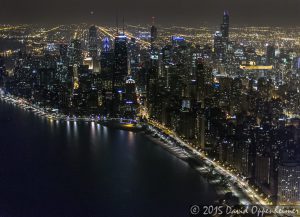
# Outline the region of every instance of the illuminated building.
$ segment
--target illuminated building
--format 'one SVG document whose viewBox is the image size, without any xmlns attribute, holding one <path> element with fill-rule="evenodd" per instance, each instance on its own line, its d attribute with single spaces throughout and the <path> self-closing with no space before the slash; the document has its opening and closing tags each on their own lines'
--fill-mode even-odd
<svg viewBox="0 0 300 217">
<path fill-rule="evenodd" d="M 63 62 L 58 62 L 57 65 L 57 77 L 59 81 L 63 83 L 70 82 L 71 82 L 72 79 L 70 75 L 69 77 L 68 68 L 65 64 L 61 63 Z"/>
<path fill-rule="evenodd" d="M 196 122 L 195 127 L 196 125 L 195 136 L 198 147 L 205 148 L 207 144 L 206 143 L 206 138 L 205 136 L 208 131 L 209 133 L 209 122 L 207 121 L 207 117 L 205 117 L 205 109 L 206 107 L 205 102 L 205 98 L 208 96 L 212 82 L 212 70 L 208 64 L 201 59 L 200 58 L 197 62 L 195 80 L 196 92 L 195 99 L 194 99 L 196 103 Z"/>
<path fill-rule="evenodd" d="M 300 164 L 298 163 L 284 163 L 280 165 L 279 164 L 278 175 L 278 201 L 279 205 L 284 205 L 286 204 L 291 205 L 295 205 L 300 204 Z"/>
<path fill-rule="evenodd" d="M 83 65 L 87 65 L 91 71 L 92 70 L 94 69 L 93 61 L 92 57 L 88 57 L 83 60 Z"/>
<path fill-rule="evenodd" d="M 120 112 L 121 106 L 123 102 L 123 94 L 125 91 L 125 84 L 126 78 L 128 74 L 128 60 L 127 41 L 127 37 L 123 34 L 119 34 L 119 35 L 115 37 L 114 50 L 114 60 L 115 67 L 114 65 L 113 80 L 112 84 L 113 88 L 113 93 L 114 113 L 117 114 Z"/>
<path fill-rule="evenodd" d="M 225 60 L 225 56 L 227 49 L 229 41 L 229 15 L 228 11 L 224 11 L 223 18 L 223 23 L 221 24 L 220 31 L 216 31 L 214 35 L 214 51 L 215 57 L 214 55 L 215 60 L 220 60 L 218 61 L 224 62 Z"/>
<path fill-rule="evenodd" d="M 91 58 L 92 62 L 92 64 L 88 64 L 94 73 L 98 73 L 100 70 L 99 66 L 98 53 L 98 36 L 97 29 L 95 26 L 91 26 L 89 29 L 88 41 L 88 45 L 89 57 Z"/>
<path fill-rule="evenodd" d="M 76 65 L 74 65 L 71 67 L 69 68 L 72 70 L 72 74 L 73 88 L 75 90 L 79 88 L 79 83 L 78 79 L 79 81 L 78 77 L 79 79 L 78 69 L 78 65 L 74 64 Z"/>
<path fill-rule="evenodd" d="M 140 52 L 140 48 L 135 38 L 131 38 L 128 44 L 128 52 L 129 70 L 128 74 L 129 74 L 135 78 L 139 70 L 140 66 L 141 59 L 139 54 Z"/>
<path fill-rule="evenodd" d="M 167 45 L 163 47 L 161 51 L 162 59 L 162 77 L 164 77 L 165 81 L 165 86 L 169 87 L 169 81 L 168 79 L 169 75 L 170 67 L 173 63 L 172 60 L 172 56 L 173 50 L 171 45 Z"/>
<path fill-rule="evenodd" d="M 157 29 L 155 25 L 154 24 L 154 17 L 153 20 L 153 25 L 151 27 L 151 50 L 153 50 L 155 46 L 155 43 L 157 39 L 157 33 L 158 35 L 157 30 Z"/>
<path fill-rule="evenodd" d="M 82 52 L 81 41 L 77 39 L 73 39 L 68 49 L 68 54 L 70 61 L 70 65 L 76 65 L 74 64 L 80 65 L 82 64 L 83 58 Z"/>
<path fill-rule="evenodd" d="M 123 117 L 128 118 L 135 119 L 136 111 L 138 105 L 137 103 L 136 88 L 136 84 L 135 82 L 132 78 L 128 78 L 125 83 L 124 103 L 124 105 L 122 109 Z"/>
<path fill-rule="evenodd" d="M 105 37 L 102 42 L 102 49 L 100 57 L 100 61 L 101 71 L 100 75 L 102 80 L 102 84 L 105 91 L 106 92 L 110 92 L 111 95 L 112 90 L 112 86 L 113 76 L 115 64 L 114 53 L 111 46 L 111 42 L 109 38 L 107 37 Z"/>
<path fill-rule="evenodd" d="M 227 40 L 228 42 L 229 34 L 229 13 L 228 11 L 224 11 L 223 18 L 223 23 L 221 25 L 221 31 L 222 35 L 226 42 Z"/>
<path fill-rule="evenodd" d="M 109 37 L 104 37 L 102 41 L 102 52 L 108 52 L 112 50 L 111 43 L 111 41 Z"/>
<path fill-rule="evenodd" d="M 266 65 L 272 65 L 274 64 L 275 56 L 275 47 L 273 45 L 267 44 L 266 49 Z"/>
<path fill-rule="evenodd" d="M 91 26 L 89 30 L 89 54 L 91 58 L 92 56 L 93 60 L 96 60 L 98 55 L 98 47 L 97 43 L 98 39 L 97 32 L 97 28 L 95 26 Z"/>
<path fill-rule="evenodd" d="M 69 63 L 68 62 L 68 45 L 66 44 L 60 44 L 59 46 L 59 50 L 61 62 L 63 62 L 65 64 Z"/>
<path fill-rule="evenodd" d="M 158 99 L 159 93 L 159 86 L 161 82 L 159 80 L 159 58 L 158 54 L 154 51 L 152 51 L 150 59 L 150 62 L 147 73 L 147 81 L 146 85 L 147 95 L 147 101 L 149 113 L 151 117 L 158 118 L 159 114 L 159 103 Z"/>
<path fill-rule="evenodd" d="M 127 52 L 128 54 L 127 47 L 127 38 L 125 35 L 121 34 L 122 35 L 119 35 L 115 38 L 114 51 L 115 64 L 115 68 L 113 76 L 113 81 L 114 89 L 118 91 L 117 89 L 123 87 L 125 83 L 126 76 L 128 75 L 128 57 Z"/>
<path fill-rule="evenodd" d="M 242 65 L 241 64 L 240 69 L 247 70 L 272 70 L 273 68 L 273 66 L 269 65 L 265 66 L 255 65 L 246 65 L 248 66 L 244 65 Z"/>
<path fill-rule="evenodd" d="M 109 113 L 112 111 L 113 85 L 113 76 L 115 65 L 114 51 L 113 50 L 111 41 L 109 37 L 105 37 L 102 41 L 102 49 L 100 57 L 100 66 L 101 70 L 100 74 L 101 82 L 101 97 L 100 104 L 102 105 L 102 109 L 103 113 L 107 115 Z"/>
<path fill-rule="evenodd" d="M 176 36 L 172 36 L 171 39 L 173 47 L 180 46 L 182 46 L 186 44 L 186 42 L 184 38 L 185 37 Z"/>
<path fill-rule="evenodd" d="M 223 42 L 223 37 L 221 32 L 220 31 L 216 31 L 214 35 L 214 50 L 215 58 L 218 60 L 222 60 L 224 55 L 225 49 Z"/>
<path fill-rule="evenodd" d="M 143 111 L 140 116 L 153 118 L 189 141 L 194 146 L 203 150 L 211 159 L 215 158 L 232 168 L 269 196 L 277 196 L 282 203 L 292 203 L 298 200 L 289 188 L 297 189 L 298 183 L 293 174 L 298 174 L 297 161 L 287 164 L 282 161 L 281 153 L 286 152 L 290 155 L 298 153 L 299 135 L 294 132 L 299 132 L 300 98 L 300 62 L 298 49 L 294 48 L 298 41 L 284 39 L 281 29 L 236 27 L 229 32 L 229 14 L 225 10 L 220 30 L 213 35 L 208 27 L 198 30 L 191 28 L 162 28 L 159 38 L 154 23 L 150 30 L 128 30 L 129 39 L 124 34 L 119 34 L 115 37 L 112 28 L 99 27 L 102 36 L 109 35 L 103 38 L 100 58 L 101 70 L 99 74 L 94 74 L 90 71 L 94 66 L 91 57 L 97 57 L 97 28 L 92 26 L 87 33 L 87 25 L 80 25 L 76 31 L 76 39 L 72 40 L 69 47 L 64 44 L 59 45 L 59 53 L 52 50 L 56 46 L 51 39 L 57 43 L 66 36 L 59 33 L 50 35 L 37 43 L 29 43 L 28 47 L 32 53 L 8 51 L 3 55 L 15 64 L 9 76 L 5 76 L 5 86 L 12 94 L 29 100 L 46 108 L 51 107 L 63 109 L 62 113 L 66 114 L 87 115 L 96 114 L 107 117 L 116 117 L 135 118 L 138 105 Z M 272 44 L 265 47 L 266 41 L 277 40 L 281 42 L 280 54 Z M 5 67 L 0 57 L 0 74 Z M 81 48 L 81 40 L 86 45 Z M 139 37 L 133 38 L 136 33 Z M 49 45 L 47 50 L 44 45 Z M 114 43 L 110 40 L 114 37 Z M 147 46 L 151 43 L 151 49 Z"/>
</svg>

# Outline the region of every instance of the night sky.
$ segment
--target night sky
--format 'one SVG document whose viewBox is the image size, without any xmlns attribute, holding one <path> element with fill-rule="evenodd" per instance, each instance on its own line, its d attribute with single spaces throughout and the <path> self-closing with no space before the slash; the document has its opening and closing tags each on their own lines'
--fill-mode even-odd
<svg viewBox="0 0 300 217">
<path fill-rule="evenodd" d="M 218 25 L 221 21 L 223 9 L 229 10 L 231 17 L 231 24 L 236 25 L 252 25 L 293 26 L 298 25 L 300 18 L 300 0 L 105 0 L 107 1 L 99 0 L 0 0 L 0 23 L 47 23 L 51 24 L 64 23 L 72 23 L 85 22 L 99 24 L 114 24 L 117 12 L 120 17 L 125 16 L 126 23 L 139 24 L 146 24 L 151 22 L 151 16 L 157 17 L 157 23 L 164 25 L 176 25 L 199 26 L 204 23 L 211 25 Z M 94 11 L 94 15 L 90 16 L 90 11 Z"/>
</svg>

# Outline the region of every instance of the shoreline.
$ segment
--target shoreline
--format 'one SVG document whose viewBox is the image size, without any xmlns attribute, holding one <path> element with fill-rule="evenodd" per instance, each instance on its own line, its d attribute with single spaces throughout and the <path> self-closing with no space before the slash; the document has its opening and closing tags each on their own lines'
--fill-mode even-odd
<svg viewBox="0 0 300 217">
<path fill-rule="evenodd" d="M 178 158 L 188 163 L 193 168 L 198 171 L 204 179 L 208 168 L 215 173 L 213 175 L 219 175 L 229 179 L 228 183 L 229 183 L 228 189 L 218 186 L 218 180 L 212 180 L 212 184 L 214 188 L 220 187 L 222 191 L 229 191 L 234 193 L 234 195 L 240 198 L 240 196 L 246 196 L 243 200 L 245 205 L 254 204 L 260 202 L 261 206 L 268 206 L 262 203 L 262 199 L 258 197 L 250 187 L 246 186 L 247 184 L 241 182 L 236 176 L 229 172 L 212 160 L 207 157 L 202 153 L 196 150 L 178 137 L 172 132 L 169 137 L 161 140 L 158 139 L 166 134 L 164 130 L 150 122 L 149 121 L 145 130 L 142 129 L 137 131 L 145 132 L 145 136 L 152 140 L 173 155 Z M 0 93 L 0 100 L 3 100 L 7 103 L 12 103 L 25 110 L 34 112 L 38 116 L 46 118 L 51 121 L 78 122 L 87 122 L 92 123 L 97 122 L 98 124 L 112 128 L 136 132 L 133 127 L 125 128 L 120 125 L 116 126 L 107 123 L 113 122 L 113 120 L 84 117 L 69 117 L 65 115 L 57 113 L 51 113 L 46 111 L 46 108 L 40 108 L 29 104 L 26 100 L 17 98 L 11 95 Z M 195 160 L 202 163 L 204 167 L 196 163 Z M 147 134 L 150 131 L 154 136 Z M 216 193 L 219 197 L 222 194 Z M 154 137 L 158 135 L 158 138 Z M 250 192 L 250 195 L 246 194 Z"/>
<path fill-rule="evenodd" d="M 88 122 L 92 123 L 95 122 L 103 126 L 111 127 L 112 128 L 130 131 L 136 132 L 138 131 L 142 131 L 142 126 L 141 126 L 137 123 L 126 122 L 126 120 L 125 119 L 123 124 L 121 119 L 117 119 L 113 118 L 111 119 L 107 118 L 95 117 L 88 117 L 84 116 L 80 117 L 70 117 L 64 114 L 52 112 L 53 113 L 51 113 L 46 110 L 51 110 L 51 108 L 45 109 L 47 108 L 40 108 L 34 105 L 32 105 L 25 100 L 21 98 L 20 99 L 13 96 L 14 95 L 2 94 L 0 92 L 0 100 L 2 100 L 6 102 L 7 103 L 11 103 L 27 111 L 31 111 L 32 112 L 36 115 L 47 118 L 51 121 L 76 122 Z"/>
<path fill-rule="evenodd" d="M 208 184 L 212 186 L 215 191 L 216 195 L 219 199 L 223 197 L 227 193 L 231 192 L 235 196 L 239 198 L 242 205 L 251 205 L 251 199 L 239 189 L 233 183 L 229 182 L 227 186 L 222 186 L 222 184 L 217 176 L 225 177 L 221 173 L 216 172 L 215 168 L 211 168 L 209 164 L 205 160 L 189 150 L 184 146 L 180 145 L 180 144 L 161 139 L 155 136 L 157 134 L 164 134 L 158 131 L 154 128 L 149 131 L 149 125 L 148 130 L 144 131 L 144 135 L 149 139 L 177 158 L 183 161 L 189 165 L 192 169 L 196 170 L 199 174 Z"/>
<path fill-rule="evenodd" d="M 204 167 L 196 166 L 196 170 L 200 172 L 203 177 L 206 169 L 209 168 L 213 175 L 219 175 L 227 180 L 228 186 L 224 188 L 221 186 L 219 186 L 217 182 L 212 184 L 216 184 L 215 187 L 220 187 L 222 191 L 230 191 L 235 196 L 240 199 L 240 204 L 247 206 L 254 204 L 258 205 L 262 208 L 272 210 L 272 206 L 275 204 L 270 203 L 268 200 L 263 198 L 258 194 L 256 189 L 248 184 L 243 178 L 226 169 L 218 162 L 207 157 L 205 153 L 197 150 L 191 146 L 191 143 L 184 141 L 179 137 L 171 130 L 151 120 L 148 124 L 148 128 L 152 129 L 156 134 L 167 135 L 171 139 L 176 142 L 179 147 L 184 147 L 196 160 L 201 161 Z M 169 140 L 164 142 L 169 143 Z M 217 180 L 211 180 L 214 182 Z M 194 165 L 191 166 L 194 167 Z"/>
</svg>

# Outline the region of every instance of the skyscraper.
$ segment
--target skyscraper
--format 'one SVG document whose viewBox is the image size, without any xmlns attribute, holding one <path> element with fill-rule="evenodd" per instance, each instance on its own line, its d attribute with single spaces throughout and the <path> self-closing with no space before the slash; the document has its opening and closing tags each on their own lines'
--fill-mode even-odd
<svg viewBox="0 0 300 217">
<path fill-rule="evenodd" d="M 275 54 L 275 49 L 274 45 L 268 44 L 267 43 L 266 50 L 266 65 L 270 65 L 274 64 Z"/>
<path fill-rule="evenodd" d="M 123 117 L 127 118 L 131 118 L 134 119 L 135 117 L 137 106 L 136 88 L 136 86 L 135 82 L 132 78 L 128 78 L 125 83 L 125 88 L 124 101 L 125 101 L 122 113 Z"/>
<path fill-rule="evenodd" d="M 157 29 L 155 25 L 154 24 L 154 16 L 153 18 L 153 22 L 151 28 L 151 50 L 153 50 L 155 46 L 155 42 L 157 39 Z"/>
<path fill-rule="evenodd" d="M 66 63 L 67 63 L 68 58 L 67 54 L 68 56 L 68 45 L 66 44 L 60 44 L 59 47 L 60 58 L 61 62 L 65 64 Z"/>
<path fill-rule="evenodd" d="M 127 37 L 123 34 L 121 34 L 117 36 L 116 35 L 114 47 L 115 65 L 115 70 L 113 76 L 113 81 L 114 89 L 117 89 L 123 86 L 124 86 L 126 77 L 128 74 L 128 68 L 127 41 Z"/>
<path fill-rule="evenodd" d="M 229 36 L 229 15 L 228 11 L 224 11 L 223 18 L 223 23 L 221 25 L 221 32 L 224 39 L 228 40 Z"/>
<path fill-rule="evenodd" d="M 70 59 L 70 65 L 81 65 L 83 60 L 82 54 L 81 41 L 77 39 L 73 39 L 71 42 L 71 43 L 68 50 L 68 55 Z"/>
<path fill-rule="evenodd" d="M 220 28 L 220 31 L 216 31 L 214 35 L 214 47 L 215 59 L 220 60 L 223 62 L 225 59 L 225 55 L 229 40 L 229 15 L 228 11 L 224 11 L 223 17 L 223 21 Z"/>
<path fill-rule="evenodd" d="M 101 76 L 103 84 L 103 89 L 104 87 L 105 91 L 112 92 L 112 81 L 114 70 L 115 65 L 114 62 L 114 53 L 111 47 L 111 42 L 109 38 L 107 37 L 105 37 L 102 41 L 102 49 L 100 58 L 101 72 Z"/>
<path fill-rule="evenodd" d="M 97 28 L 95 26 L 91 26 L 89 30 L 89 55 L 94 59 L 98 58 L 97 57 L 97 48 L 98 50 L 97 41 Z"/>
<path fill-rule="evenodd" d="M 112 84 L 113 88 L 113 111 L 114 115 L 118 115 L 121 111 L 121 107 L 124 102 L 123 101 L 123 97 L 125 90 L 125 84 L 126 78 L 128 74 L 128 59 L 127 42 L 127 38 L 124 33 L 115 37 L 114 51 L 115 65 L 113 76 Z"/>
<path fill-rule="evenodd" d="M 218 60 L 223 58 L 225 48 L 224 47 L 223 40 L 223 36 L 221 32 L 220 31 L 216 31 L 214 35 L 214 49 L 215 59 L 219 59 Z"/>
<path fill-rule="evenodd" d="M 295 204 L 295 205 L 300 203 L 300 182 L 299 178 L 300 174 L 300 165 L 297 163 L 292 163 L 294 162 L 290 163 L 285 163 L 279 166 L 278 173 L 278 203 L 281 204 Z"/>
<path fill-rule="evenodd" d="M 109 37 L 105 37 L 102 41 L 102 51 L 105 52 L 109 52 L 111 49 L 111 41 Z"/>
<path fill-rule="evenodd" d="M 157 38 L 157 28 L 153 25 L 151 28 L 151 43 L 155 42 Z"/>
</svg>

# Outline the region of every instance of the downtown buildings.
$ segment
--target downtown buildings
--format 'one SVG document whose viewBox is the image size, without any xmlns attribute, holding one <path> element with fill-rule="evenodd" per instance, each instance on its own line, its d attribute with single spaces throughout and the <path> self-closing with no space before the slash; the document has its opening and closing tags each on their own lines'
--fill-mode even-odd
<svg viewBox="0 0 300 217">
<path fill-rule="evenodd" d="M 232 40 L 229 28 L 229 14 L 226 10 L 223 15 L 223 21 L 218 31 L 211 35 L 214 44 L 193 44 L 186 38 L 180 35 L 169 36 L 168 41 L 161 44 L 160 33 L 154 23 L 149 30 L 150 37 L 133 36 L 122 32 L 111 32 L 103 38 L 99 36 L 101 29 L 95 25 L 86 29 L 87 34 L 77 35 L 65 43 L 60 43 L 57 50 L 51 46 L 45 46 L 43 51 L 36 55 L 27 50 L 21 50 L 13 57 L 15 61 L 13 71 L 9 76 L 5 72 L 4 62 L 0 61 L 1 74 L 7 91 L 17 96 L 25 98 L 42 107 L 53 108 L 71 116 L 99 116 L 134 120 L 151 118 L 159 122 L 193 144 L 195 148 L 205 151 L 210 158 L 215 159 L 240 175 L 249 183 L 258 187 L 267 198 L 280 204 L 299 204 L 299 185 L 298 181 L 299 167 L 299 104 L 300 100 L 299 89 L 299 51 L 286 47 L 277 48 L 275 41 L 270 41 L 265 47 L 265 52 L 259 52 L 256 46 Z"/>
</svg>

